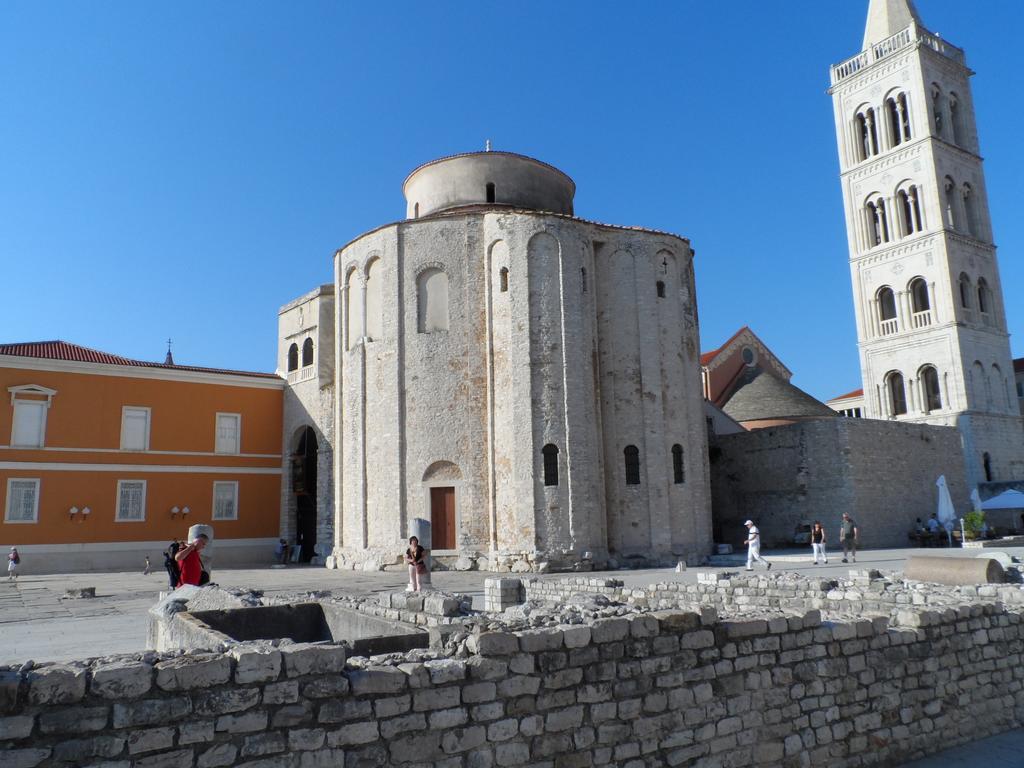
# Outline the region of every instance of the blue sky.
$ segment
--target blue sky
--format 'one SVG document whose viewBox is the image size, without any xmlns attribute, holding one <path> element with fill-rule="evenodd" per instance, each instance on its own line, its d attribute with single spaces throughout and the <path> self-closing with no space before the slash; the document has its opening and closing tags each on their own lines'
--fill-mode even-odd
<svg viewBox="0 0 1024 768">
<path fill-rule="evenodd" d="M 538 157 L 568 172 L 577 182 L 576 212 L 587 219 L 670 230 L 690 238 L 695 248 L 703 349 L 711 349 L 748 323 L 795 373 L 795 383 L 823 399 L 857 387 L 860 381 L 827 67 L 860 50 L 867 0 L 685 1 L 634 4 L 603 2 L 511 3 L 5 2 L 0 16 L 0 343 L 60 338 L 136 358 L 161 360 L 170 335 L 178 363 L 255 370 L 274 369 L 277 307 L 332 277 L 332 251 L 360 233 L 405 215 L 400 183 L 413 167 L 441 155 L 493 147 Z M 1024 218 L 1020 214 L 1022 100 L 1017 53 L 1024 8 L 1018 0 L 918 0 L 927 26 L 965 49 L 975 71 L 974 92 L 1004 290 L 1024 285 Z M 1024 310 L 1010 297 L 1007 303 L 1014 354 L 1024 356 Z"/>
</svg>

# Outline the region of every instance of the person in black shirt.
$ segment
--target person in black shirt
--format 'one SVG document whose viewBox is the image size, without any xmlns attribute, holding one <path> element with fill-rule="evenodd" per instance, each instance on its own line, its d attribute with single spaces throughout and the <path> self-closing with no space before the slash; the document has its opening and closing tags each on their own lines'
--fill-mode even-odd
<svg viewBox="0 0 1024 768">
<path fill-rule="evenodd" d="M 819 555 L 822 557 L 824 564 L 828 564 L 827 555 L 825 551 L 826 536 L 824 528 L 819 521 L 815 521 L 812 528 L 811 535 L 812 550 L 814 557 L 814 564 L 817 565 L 819 561 Z"/>
</svg>

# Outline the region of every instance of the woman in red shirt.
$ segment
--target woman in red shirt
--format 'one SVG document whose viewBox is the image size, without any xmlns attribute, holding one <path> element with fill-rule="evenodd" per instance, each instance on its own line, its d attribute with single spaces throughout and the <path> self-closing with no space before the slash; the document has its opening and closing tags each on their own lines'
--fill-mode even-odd
<svg viewBox="0 0 1024 768">
<path fill-rule="evenodd" d="M 208 537 L 201 533 L 196 536 L 192 543 L 180 548 L 174 558 L 179 563 L 180 574 L 179 587 L 188 584 L 199 586 L 201 575 L 203 571 L 202 563 L 199 554 L 208 542 Z"/>
</svg>

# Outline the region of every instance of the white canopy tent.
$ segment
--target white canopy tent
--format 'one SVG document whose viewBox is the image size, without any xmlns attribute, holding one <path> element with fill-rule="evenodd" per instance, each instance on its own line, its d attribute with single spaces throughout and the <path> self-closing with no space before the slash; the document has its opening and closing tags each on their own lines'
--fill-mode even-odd
<svg viewBox="0 0 1024 768">
<path fill-rule="evenodd" d="M 1024 506 L 1024 492 L 1010 489 L 981 503 L 981 507 L 988 525 L 997 529 L 1004 534 L 1024 528 L 1024 519 L 1020 516 Z"/>
<path fill-rule="evenodd" d="M 1004 492 L 981 503 L 981 507 L 983 511 L 993 510 L 1016 509 L 1024 509 L 1024 492 L 1011 489 Z"/>
</svg>

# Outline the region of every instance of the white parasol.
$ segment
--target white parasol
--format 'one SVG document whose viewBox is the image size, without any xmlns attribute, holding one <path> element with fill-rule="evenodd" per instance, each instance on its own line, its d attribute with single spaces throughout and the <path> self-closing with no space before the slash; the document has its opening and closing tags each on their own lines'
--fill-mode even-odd
<svg viewBox="0 0 1024 768">
<path fill-rule="evenodd" d="M 976 486 L 971 492 L 970 497 L 971 502 L 973 511 L 981 511 L 983 508 L 979 493 Z"/>
<path fill-rule="evenodd" d="M 944 475 L 941 475 L 936 482 L 938 489 L 938 506 L 936 515 L 938 520 L 946 531 L 952 545 L 951 533 L 955 525 L 956 515 L 954 507 Z"/>
</svg>

